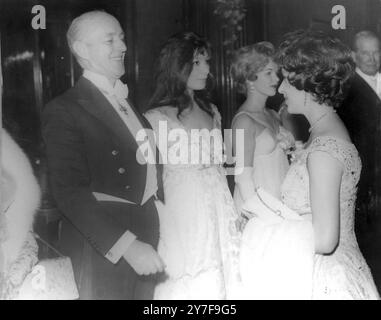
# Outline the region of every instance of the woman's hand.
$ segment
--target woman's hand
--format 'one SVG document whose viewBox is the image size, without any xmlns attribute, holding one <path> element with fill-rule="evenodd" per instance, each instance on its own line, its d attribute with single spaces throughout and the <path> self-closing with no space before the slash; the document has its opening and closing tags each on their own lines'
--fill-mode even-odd
<svg viewBox="0 0 381 320">
<path fill-rule="evenodd" d="M 278 214 L 276 210 L 272 210 L 271 207 L 274 203 L 264 203 L 262 199 L 261 199 L 256 192 L 253 196 L 245 201 L 242 207 L 242 211 L 244 215 L 250 219 L 254 216 L 263 222 L 271 224 L 282 222 L 285 219 L 279 214 Z"/>
</svg>

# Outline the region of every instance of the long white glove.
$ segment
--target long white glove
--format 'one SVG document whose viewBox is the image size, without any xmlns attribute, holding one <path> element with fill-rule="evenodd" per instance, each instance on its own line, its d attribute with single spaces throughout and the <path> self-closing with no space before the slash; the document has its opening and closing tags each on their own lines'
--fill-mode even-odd
<svg viewBox="0 0 381 320">
<path fill-rule="evenodd" d="M 252 197 L 255 193 L 255 187 L 253 179 L 253 167 L 244 167 L 242 168 L 236 168 L 236 173 L 234 177 L 234 179 L 240 193 L 241 197 L 244 201 Z"/>
<path fill-rule="evenodd" d="M 299 214 L 289 208 L 279 200 L 260 187 L 255 189 L 254 195 L 245 201 L 242 207 L 242 213 L 249 218 L 254 216 L 259 218 L 264 221 L 271 223 L 275 223 L 283 221 L 284 219 L 293 220 L 302 220 Z"/>
</svg>

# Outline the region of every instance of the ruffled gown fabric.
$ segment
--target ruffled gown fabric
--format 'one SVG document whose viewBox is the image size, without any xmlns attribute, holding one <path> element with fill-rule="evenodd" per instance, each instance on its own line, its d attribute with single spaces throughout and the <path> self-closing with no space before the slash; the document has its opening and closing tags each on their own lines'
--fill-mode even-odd
<svg viewBox="0 0 381 320">
<path fill-rule="evenodd" d="M 168 152 L 168 160 L 176 158 L 179 154 L 180 164 L 164 163 L 163 178 L 165 197 L 165 204 L 158 203 L 158 209 L 160 221 L 160 237 L 158 251 L 166 265 L 166 272 L 167 278 L 158 285 L 155 290 L 154 299 L 224 299 L 230 297 L 237 282 L 238 274 L 237 264 L 240 236 L 236 226 L 237 215 L 227 183 L 222 163 L 222 136 L 220 128 L 220 115 L 214 106 L 214 140 L 211 144 L 206 141 L 209 137 L 206 131 L 201 134 L 201 139 L 190 140 L 190 133 L 178 120 L 170 118 L 166 112 L 166 107 L 151 110 L 145 114 L 152 126 L 157 139 L 159 132 L 159 121 L 167 126 L 167 133 L 170 134 L 167 149 L 159 152 Z M 199 156 L 210 160 L 210 164 L 190 163 L 189 156 L 198 152 Z M 181 153 L 179 149 L 188 149 L 188 153 Z M 180 138 L 179 134 L 186 138 Z"/>
<path fill-rule="evenodd" d="M 12 264 L 7 271 L 5 279 L 3 285 L 0 289 L 0 300 L 4 299 L 7 300 L 17 299 L 19 292 L 24 280 L 31 271 L 34 266 L 38 261 L 37 255 L 38 253 L 38 246 L 36 241 L 32 233 L 28 233 L 28 236 L 21 249 L 18 257 Z"/>
<path fill-rule="evenodd" d="M 241 279 L 241 286 L 238 292 L 237 299 L 281 299 L 289 293 L 289 278 L 284 275 L 294 273 L 305 274 L 311 263 L 307 258 L 299 264 L 300 268 L 295 268 L 289 259 L 284 255 L 288 252 L 284 249 L 294 246 L 296 251 L 311 252 L 310 243 L 302 243 L 294 239 L 282 242 L 285 233 L 289 227 L 296 228 L 301 224 L 289 224 L 278 225 L 270 224 L 266 221 L 256 218 L 251 218 L 244 228 L 241 241 L 239 266 Z M 289 168 L 289 164 L 284 150 L 280 142 L 286 138 L 291 141 L 294 137 L 280 125 L 278 136 L 274 136 L 267 126 L 256 138 L 256 146 L 253 158 L 253 169 L 251 178 L 256 188 L 260 187 L 278 200 L 281 196 L 281 186 Z M 234 201 L 237 209 L 240 213 L 243 203 L 237 186 L 234 192 Z M 305 292 L 309 288 L 295 288 L 295 298 L 300 297 L 301 291 Z M 257 121 L 253 114 L 245 112 L 239 112 L 236 117 L 242 113 Z M 280 288 L 287 288 L 286 293 Z M 295 236 L 299 234 L 294 232 Z"/>
<path fill-rule="evenodd" d="M 260 219 L 252 218 L 247 224 L 243 233 L 241 248 L 240 263 L 240 269 L 242 280 L 242 286 L 241 299 L 307 299 L 311 298 L 312 282 L 313 256 L 313 239 L 312 227 L 309 221 L 302 220 L 298 221 L 294 220 L 286 220 L 280 223 L 270 224 Z"/>
</svg>

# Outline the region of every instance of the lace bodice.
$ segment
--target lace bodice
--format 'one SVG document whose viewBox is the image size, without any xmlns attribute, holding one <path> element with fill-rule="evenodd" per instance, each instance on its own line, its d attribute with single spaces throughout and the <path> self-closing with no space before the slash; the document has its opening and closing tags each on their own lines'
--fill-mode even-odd
<svg viewBox="0 0 381 320">
<path fill-rule="evenodd" d="M 156 142 L 161 154 L 163 165 L 163 181 L 166 203 L 157 205 L 160 222 L 160 237 L 158 251 L 166 265 L 167 280 L 159 284 L 155 290 L 155 299 L 223 299 L 231 294 L 233 285 L 237 276 L 236 269 L 240 237 L 235 224 L 237 216 L 222 164 L 223 141 L 220 122 L 221 118 L 216 107 L 212 105 L 213 117 L 213 128 L 211 133 L 208 129 L 200 130 L 187 129 L 177 118 L 171 107 L 161 107 L 148 111 L 145 116 L 151 124 L 155 132 Z"/>
<path fill-rule="evenodd" d="M 361 169 L 361 161 L 354 145 L 346 141 L 337 138 L 325 136 L 327 137 L 318 137 L 314 139 L 308 148 L 301 150 L 294 160 L 291 166 L 282 186 L 282 200 L 292 209 L 301 214 L 311 213 L 309 189 L 309 177 L 307 169 L 307 159 L 309 154 L 315 151 L 321 151 L 326 152 L 342 163 L 344 170 L 340 190 L 340 232 L 341 238 L 346 236 L 353 235 L 354 229 L 354 214 L 357 186 L 360 177 Z"/>
<path fill-rule="evenodd" d="M 282 200 L 290 207 L 300 214 L 311 213 L 309 189 L 309 178 L 307 168 L 307 161 L 309 154 L 315 151 L 326 152 L 341 163 L 343 167 L 343 172 L 340 189 L 340 238 L 338 246 L 332 254 L 328 255 L 315 254 L 314 260 L 313 283 L 312 299 L 380 299 L 369 268 L 358 246 L 354 230 L 354 214 L 357 186 L 361 171 L 361 161 L 354 145 L 344 140 L 328 136 L 315 138 L 308 147 L 299 151 L 296 155 L 282 186 Z"/>
<path fill-rule="evenodd" d="M 353 144 L 334 137 L 326 136 L 314 139 L 308 147 L 298 150 L 294 155 L 292 163 L 281 188 L 281 198 L 284 203 L 304 218 L 298 222 L 286 219 L 274 228 L 262 228 L 254 223 L 247 223 L 253 229 L 245 229 L 244 235 L 253 235 L 248 245 L 253 244 L 251 249 L 244 255 L 248 258 L 247 266 L 253 266 L 249 270 L 262 275 L 249 283 L 257 284 L 254 292 L 262 298 L 264 289 L 271 297 L 280 295 L 286 298 L 296 298 L 325 300 L 360 299 L 380 299 L 368 266 L 359 249 L 354 232 L 354 206 L 356 198 L 356 187 L 359 180 L 361 169 L 361 162 L 357 151 Z M 316 151 L 325 152 L 342 164 L 343 170 L 340 189 L 340 238 L 338 246 L 333 253 L 324 255 L 314 253 L 313 225 L 310 220 L 311 216 L 311 210 L 309 189 L 309 176 L 307 166 L 308 155 Z M 279 278 L 273 277 L 275 272 Z M 272 269 L 274 265 L 279 269 Z"/>
<path fill-rule="evenodd" d="M 173 112 L 170 116 L 170 107 L 161 107 L 149 111 L 144 115 L 152 125 L 156 136 L 156 141 L 160 151 L 164 165 L 164 175 L 168 170 L 187 169 L 203 169 L 212 166 L 220 166 L 223 162 L 223 140 L 221 130 L 221 117 L 216 107 L 212 104 L 213 118 L 213 128 L 210 132 L 208 129 L 189 129 L 184 126 L 179 119 L 173 119 Z M 165 139 L 167 143 L 159 143 L 158 139 Z M 163 137 L 163 133 L 168 136 Z"/>
</svg>

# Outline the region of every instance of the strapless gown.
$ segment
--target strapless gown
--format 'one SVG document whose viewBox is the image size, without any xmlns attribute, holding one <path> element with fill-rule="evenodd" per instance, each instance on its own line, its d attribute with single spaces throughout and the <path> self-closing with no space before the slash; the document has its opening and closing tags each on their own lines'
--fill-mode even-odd
<svg viewBox="0 0 381 320">
<path fill-rule="evenodd" d="M 225 299 L 230 297 L 238 276 L 237 260 L 239 253 L 239 245 L 240 235 L 236 227 L 237 215 L 222 164 L 222 158 L 217 157 L 222 153 L 223 143 L 220 125 L 220 117 L 217 108 L 213 106 L 214 118 L 214 143 L 210 143 L 207 131 L 202 132 L 201 139 L 190 140 L 191 132 L 183 126 L 181 122 L 168 115 L 168 107 L 162 107 L 151 110 L 145 115 L 151 124 L 157 137 L 159 133 L 159 123 L 167 125 L 168 135 L 168 144 L 166 150 L 159 150 L 163 152 L 168 152 L 168 163 L 164 163 L 163 178 L 165 197 L 165 204 L 158 203 L 158 210 L 160 222 L 160 236 L 158 252 L 166 264 L 165 271 L 167 278 L 158 284 L 155 290 L 154 299 L 179 299 L 183 300 L 198 299 Z M 190 161 L 191 154 L 199 156 L 203 159 L 210 159 L 209 163 L 198 163 Z M 178 157 L 178 163 L 170 163 L 170 159 Z"/>
<path fill-rule="evenodd" d="M 256 138 L 256 145 L 254 153 L 252 177 L 255 187 L 261 187 L 279 200 L 281 195 L 280 188 L 289 167 L 287 157 L 276 136 L 266 127 Z M 242 204 L 242 199 L 237 186 L 234 191 L 234 200 L 238 212 L 240 212 Z M 281 126 L 280 129 L 280 134 L 284 136 L 291 135 L 288 131 Z M 235 117 L 241 114 L 245 114 L 252 118 L 256 121 L 261 122 L 253 116 L 253 114 L 246 112 L 239 112 Z"/>
</svg>

